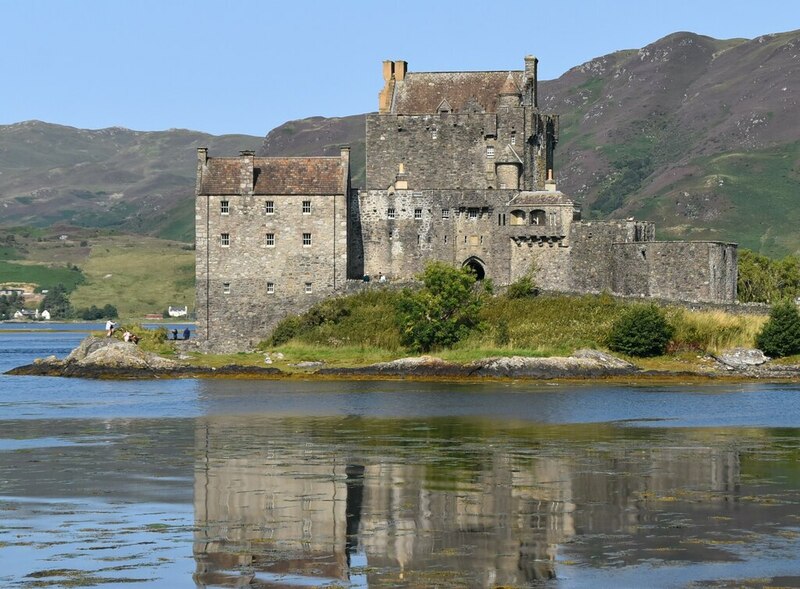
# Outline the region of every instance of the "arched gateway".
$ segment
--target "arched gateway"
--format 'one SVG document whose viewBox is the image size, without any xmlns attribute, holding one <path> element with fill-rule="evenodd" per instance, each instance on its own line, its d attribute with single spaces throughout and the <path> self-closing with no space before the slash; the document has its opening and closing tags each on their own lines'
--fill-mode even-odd
<svg viewBox="0 0 800 589">
<path fill-rule="evenodd" d="M 483 261 L 478 258 L 473 256 L 467 259 L 461 266 L 469 268 L 474 272 L 476 276 L 477 280 L 483 280 L 485 277 L 485 270 Z"/>
</svg>

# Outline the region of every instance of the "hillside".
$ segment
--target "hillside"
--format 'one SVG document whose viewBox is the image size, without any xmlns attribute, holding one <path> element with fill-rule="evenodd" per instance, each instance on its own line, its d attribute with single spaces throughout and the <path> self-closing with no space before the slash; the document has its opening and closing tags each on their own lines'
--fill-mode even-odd
<svg viewBox="0 0 800 589">
<path fill-rule="evenodd" d="M 752 39 L 719 40 L 686 32 L 672 34 L 643 48 L 616 52 L 577 66 L 557 79 L 539 83 L 541 109 L 561 113 L 560 138 L 556 154 L 556 175 L 560 189 L 582 203 L 586 218 L 635 217 L 656 221 L 659 238 L 723 239 L 775 257 L 800 251 L 800 210 L 793 201 L 800 178 L 800 30 Z M 118 128 L 90 131 L 33 121 L 0 127 L 0 205 L 4 211 L 0 225 L 47 225 L 57 222 L 114 229 L 185 241 L 193 240 L 194 148 L 207 145 L 213 155 L 232 155 L 243 149 L 257 149 L 259 155 L 334 155 L 342 143 L 352 146 L 354 185 L 364 185 L 364 115 L 335 118 L 316 117 L 284 123 L 262 138 L 232 135 L 216 137 L 192 131 L 137 132 Z M 376 64 L 375 90 L 382 84 Z"/>
<path fill-rule="evenodd" d="M 800 30 L 753 39 L 718 40 L 690 33 L 675 33 L 643 48 L 612 53 L 573 68 L 559 78 L 539 83 L 540 108 L 560 114 L 560 138 L 556 154 L 556 172 L 559 188 L 582 204 L 585 217 L 608 218 L 636 217 L 656 221 L 659 237 L 734 241 L 747 248 L 777 257 L 800 251 L 800 208 L 794 206 L 800 171 Z M 289 122 L 268 133 L 260 152 L 265 155 L 291 154 L 308 155 L 325 153 L 336 140 L 358 146 L 353 155 L 355 169 L 363 171 L 363 116 L 340 119 L 315 118 Z"/>
<path fill-rule="evenodd" d="M 214 153 L 235 154 L 242 149 L 256 149 L 263 139 L 244 135 L 215 136 L 193 131 L 175 129 L 161 132 L 142 132 L 119 128 L 87 130 L 35 121 L 0 126 L 0 205 L 3 211 L 2 224 L 46 227 L 61 222 L 87 227 L 107 228 L 191 242 L 194 236 L 192 195 L 194 190 L 197 147 L 208 146 Z"/>
</svg>

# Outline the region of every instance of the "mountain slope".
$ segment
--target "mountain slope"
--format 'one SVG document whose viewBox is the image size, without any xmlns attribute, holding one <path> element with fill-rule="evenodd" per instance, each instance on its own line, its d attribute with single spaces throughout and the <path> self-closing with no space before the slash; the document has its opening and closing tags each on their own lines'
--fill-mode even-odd
<svg viewBox="0 0 800 589">
<path fill-rule="evenodd" d="M 234 154 L 241 149 L 256 149 L 262 138 L 242 135 L 215 136 L 187 130 L 172 130 L 160 132 L 142 132 L 119 128 L 86 130 L 34 121 L 0 127 L 0 202 L 3 224 L 44 226 L 63 221 L 86 227 L 105 227 L 187 241 L 193 241 L 193 224 L 192 197 L 194 189 L 197 147 L 208 146 L 213 153 Z"/>
<path fill-rule="evenodd" d="M 720 40 L 685 32 L 674 33 L 641 49 L 615 52 L 575 67 L 557 79 L 539 83 L 540 108 L 561 114 L 560 137 L 556 155 L 556 177 L 560 189 L 582 203 L 586 218 L 635 217 L 656 221 L 660 238 L 724 239 L 772 256 L 800 251 L 800 207 L 795 205 L 800 168 L 800 30 L 755 38 Z M 86 226 L 107 227 L 189 241 L 193 240 L 193 196 L 196 146 L 209 146 L 212 155 L 232 155 L 243 149 L 257 149 L 260 155 L 337 155 L 341 144 L 350 144 L 355 186 L 364 186 L 364 114 L 337 118 L 313 117 L 283 124 L 263 138 L 235 135 L 217 137 L 181 129 L 152 133 L 115 129 L 88 131 L 33 121 L 0 127 L 0 223 L 46 225 L 60 220 Z"/>
</svg>

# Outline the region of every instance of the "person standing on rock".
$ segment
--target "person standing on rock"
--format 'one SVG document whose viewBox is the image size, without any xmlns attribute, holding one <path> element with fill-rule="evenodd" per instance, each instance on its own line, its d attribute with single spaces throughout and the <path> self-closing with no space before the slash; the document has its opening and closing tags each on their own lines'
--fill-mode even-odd
<svg viewBox="0 0 800 589">
<path fill-rule="evenodd" d="M 105 327 L 106 329 L 106 337 L 111 337 L 113 334 L 116 327 L 115 323 L 111 320 L 111 319 L 107 320 Z"/>
</svg>

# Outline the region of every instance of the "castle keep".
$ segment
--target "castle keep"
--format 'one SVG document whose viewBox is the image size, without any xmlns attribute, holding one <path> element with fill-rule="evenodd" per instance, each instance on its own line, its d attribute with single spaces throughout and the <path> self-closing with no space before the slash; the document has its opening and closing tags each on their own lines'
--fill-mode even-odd
<svg viewBox="0 0 800 589">
<path fill-rule="evenodd" d="M 618 295 L 717 303 L 736 302 L 737 245 L 717 242 L 656 242 L 654 224 L 641 221 L 582 221 L 576 203 L 555 188 L 553 157 L 558 138 L 558 116 L 538 109 L 537 58 L 525 57 L 523 71 L 410 73 L 405 61 L 384 61 L 378 112 L 366 117 L 366 188 L 351 190 L 348 148 L 339 157 L 259 158 L 249 151 L 232 158 L 210 158 L 204 148 L 198 150 L 196 198 L 197 284 L 197 317 L 199 337 L 214 345 L 242 348 L 265 338 L 282 316 L 304 310 L 322 298 L 339 294 L 364 277 L 384 275 L 391 281 L 409 281 L 432 259 L 471 268 L 480 279 L 489 278 L 502 287 L 530 273 L 542 289 L 578 293 L 610 292 Z"/>
</svg>

